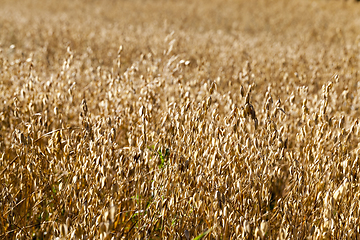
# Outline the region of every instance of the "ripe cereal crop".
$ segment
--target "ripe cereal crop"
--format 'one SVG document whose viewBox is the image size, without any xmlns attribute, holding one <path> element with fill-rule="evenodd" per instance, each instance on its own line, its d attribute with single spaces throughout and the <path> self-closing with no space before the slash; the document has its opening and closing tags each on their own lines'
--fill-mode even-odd
<svg viewBox="0 0 360 240">
<path fill-rule="evenodd" d="M 297 239 L 356 239 L 360 237 L 359 133 L 360 99 L 360 5 L 356 1 L 322 0 L 289 1 L 285 0 L 206 0 L 190 1 L 141 0 L 123 1 L 104 0 L 40 1 L 0 0 L 0 239 Z"/>
</svg>

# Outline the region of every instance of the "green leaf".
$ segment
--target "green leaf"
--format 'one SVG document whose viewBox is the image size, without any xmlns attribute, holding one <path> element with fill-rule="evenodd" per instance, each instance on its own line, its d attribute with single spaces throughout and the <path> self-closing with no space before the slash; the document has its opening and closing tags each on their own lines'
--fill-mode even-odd
<svg viewBox="0 0 360 240">
<path fill-rule="evenodd" d="M 202 233 L 193 239 L 194 240 L 199 240 L 206 236 L 208 234 L 213 230 L 211 228 L 206 231 Z"/>
</svg>

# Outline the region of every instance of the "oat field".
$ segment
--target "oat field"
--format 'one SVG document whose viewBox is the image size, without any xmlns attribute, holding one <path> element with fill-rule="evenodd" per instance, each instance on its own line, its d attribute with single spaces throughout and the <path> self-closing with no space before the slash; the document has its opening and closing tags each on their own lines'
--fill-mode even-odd
<svg viewBox="0 0 360 240">
<path fill-rule="evenodd" d="M 360 4 L 355 1 L 325 0 L 196 0 L 86 0 L 40 1 L 0 0 L 0 239 L 293 239 L 360 239 L 360 122 Z"/>
</svg>

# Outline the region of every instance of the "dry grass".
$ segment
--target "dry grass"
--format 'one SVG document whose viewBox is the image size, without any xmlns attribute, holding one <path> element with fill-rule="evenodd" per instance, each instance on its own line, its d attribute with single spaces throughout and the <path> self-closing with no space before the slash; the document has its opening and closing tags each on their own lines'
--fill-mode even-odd
<svg viewBox="0 0 360 240">
<path fill-rule="evenodd" d="M 290 1 L 286 0 L 256 1 L 215 0 L 205 1 L 113 1 L 109 0 L 35 1 L 1 0 L 0 23 L 0 239 L 192 239 L 203 234 L 206 239 L 352 239 L 360 237 L 359 135 L 360 91 L 359 81 L 360 27 L 360 6 L 352 1 Z"/>
</svg>

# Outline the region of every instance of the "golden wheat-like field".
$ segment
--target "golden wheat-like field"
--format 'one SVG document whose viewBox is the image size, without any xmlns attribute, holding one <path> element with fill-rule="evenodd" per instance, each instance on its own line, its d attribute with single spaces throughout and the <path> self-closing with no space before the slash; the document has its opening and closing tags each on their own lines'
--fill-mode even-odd
<svg viewBox="0 0 360 240">
<path fill-rule="evenodd" d="M 40 1 L 0 0 L 0 239 L 276 239 L 358 239 L 360 235 L 360 124 L 358 119 L 360 112 L 360 5 L 354 1 L 314 0 L 291 1 L 285 0 L 169 0 L 87 0 Z"/>
</svg>

